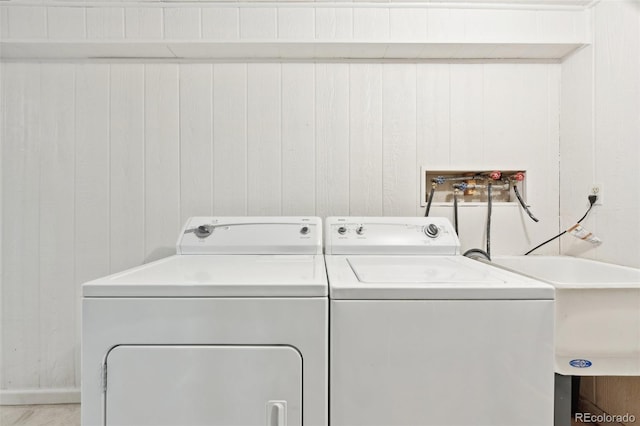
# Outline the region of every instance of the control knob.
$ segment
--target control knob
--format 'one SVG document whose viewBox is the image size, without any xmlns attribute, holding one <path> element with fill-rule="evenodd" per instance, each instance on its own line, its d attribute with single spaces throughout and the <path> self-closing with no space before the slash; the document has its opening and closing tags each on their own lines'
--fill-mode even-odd
<svg viewBox="0 0 640 426">
<path fill-rule="evenodd" d="M 440 231 L 436 224 L 430 224 L 429 225 L 425 227 L 424 231 L 427 236 L 431 238 L 436 238 L 439 234 Z"/>
<path fill-rule="evenodd" d="M 347 231 L 346 227 L 342 226 L 340 227 L 339 227 L 337 231 L 340 235 L 344 235 Z"/>
<path fill-rule="evenodd" d="M 356 232 L 358 235 L 362 235 L 364 233 L 364 229 L 363 226 L 360 226 L 356 228 Z"/>
<path fill-rule="evenodd" d="M 308 234 L 310 232 L 310 228 L 308 226 L 304 226 L 300 229 L 300 233 L 304 235 Z"/>
<path fill-rule="evenodd" d="M 201 225 L 197 227 L 194 230 L 195 235 L 199 238 L 205 238 L 209 236 L 211 234 L 213 227 L 209 225 Z"/>
</svg>

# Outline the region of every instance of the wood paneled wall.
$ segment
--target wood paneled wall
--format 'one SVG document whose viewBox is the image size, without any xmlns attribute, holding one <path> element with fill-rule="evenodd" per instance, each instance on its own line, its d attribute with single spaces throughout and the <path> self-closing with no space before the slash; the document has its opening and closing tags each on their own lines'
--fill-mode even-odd
<svg viewBox="0 0 640 426">
<path fill-rule="evenodd" d="M 436 168 L 527 168 L 529 175 L 527 199 L 542 222 L 534 225 L 516 206 L 494 207 L 494 253 L 519 253 L 558 230 L 559 64 L 477 63 L 86 63 L 2 63 L 2 354 L 1 389 L 76 388 L 79 384 L 79 331 L 81 282 L 172 254 L 179 227 L 190 215 L 422 215 L 425 211 L 419 205 L 419 174 L 421 164 Z M 464 208 L 461 218 L 463 244 L 468 248 L 482 244 L 486 209 L 480 206 Z M 451 216 L 450 207 L 437 207 L 432 214 Z M 550 245 L 547 252 L 556 254 L 558 245 Z"/>
<path fill-rule="evenodd" d="M 566 226 L 583 212 L 589 204 L 584 201 L 592 183 L 602 184 L 604 189 L 603 206 L 596 206 L 584 224 L 604 241 L 598 248 L 570 237 L 561 242 L 562 251 L 574 255 L 640 268 L 640 191 L 637 187 L 640 177 L 640 4 L 633 0 L 599 2 L 593 10 L 594 33 L 592 45 L 569 58 L 562 64 L 561 155 L 561 222 Z M 581 395 L 592 405 L 609 414 L 631 414 L 640 420 L 640 377 L 587 377 L 582 380 Z"/>
</svg>

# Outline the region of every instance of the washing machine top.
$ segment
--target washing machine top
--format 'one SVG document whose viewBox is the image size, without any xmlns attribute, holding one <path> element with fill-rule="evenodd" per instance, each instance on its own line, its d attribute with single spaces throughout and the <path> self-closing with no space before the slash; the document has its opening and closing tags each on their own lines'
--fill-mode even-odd
<svg viewBox="0 0 640 426">
<path fill-rule="evenodd" d="M 326 271 L 321 250 L 322 227 L 320 218 L 280 217 L 202 218 L 190 218 L 180 233 L 176 255 L 83 284 L 83 296 L 88 297 L 322 297 L 328 294 Z"/>
<path fill-rule="evenodd" d="M 554 299 L 554 289 L 550 285 L 479 262 L 460 255 L 458 239 L 449 221 L 445 218 L 413 218 L 328 218 L 325 229 L 326 261 L 332 299 L 376 299 L 421 300 L 444 299 L 534 299 Z"/>
</svg>

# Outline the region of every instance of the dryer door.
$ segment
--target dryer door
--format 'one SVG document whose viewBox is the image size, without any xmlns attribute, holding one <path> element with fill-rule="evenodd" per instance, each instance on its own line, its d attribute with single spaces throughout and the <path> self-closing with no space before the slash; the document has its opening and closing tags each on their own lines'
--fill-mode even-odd
<svg viewBox="0 0 640 426">
<path fill-rule="evenodd" d="M 300 426 L 302 422 L 302 361 L 299 351 L 289 346 L 122 345 L 111 350 L 107 356 L 105 412 L 106 426 L 203 426 Z"/>
</svg>

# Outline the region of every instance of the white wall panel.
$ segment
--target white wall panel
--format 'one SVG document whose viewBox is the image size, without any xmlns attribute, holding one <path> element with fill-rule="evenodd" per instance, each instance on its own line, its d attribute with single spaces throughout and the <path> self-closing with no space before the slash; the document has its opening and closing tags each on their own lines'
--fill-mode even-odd
<svg viewBox="0 0 640 426">
<path fill-rule="evenodd" d="M 457 37 L 464 39 L 465 29 L 465 11 L 460 9 L 442 9 L 434 8 L 427 11 L 427 32 L 429 39 L 435 41 L 433 42 L 450 40 Z"/>
<path fill-rule="evenodd" d="M 314 64 L 282 64 L 282 156 L 283 166 L 282 212 L 286 215 L 309 215 L 315 213 L 315 101 Z"/>
<path fill-rule="evenodd" d="M 3 290 L 3 354 L 2 389 L 78 386 L 79 284 L 96 277 L 172 253 L 177 230 L 188 216 L 219 214 L 417 215 L 425 211 L 419 207 L 418 178 L 420 165 L 484 167 L 499 161 L 501 165 L 530 169 L 531 206 L 546 222 L 531 228 L 516 206 L 494 209 L 494 253 L 518 253 L 548 227 L 557 230 L 558 194 L 544 186 L 557 180 L 559 64 L 338 63 L 95 64 L 15 64 L 3 64 L 4 140 L 2 148 L 3 207 Z M 465 247 L 483 245 L 485 207 L 468 207 L 461 215 Z M 451 215 L 451 206 L 434 207 L 433 214 Z M 54 241 L 73 256 L 54 252 Z"/>
<path fill-rule="evenodd" d="M 465 11 L 465 39 L 472 41 L 496 41 L 502 39 L 508 34 L 514 42 L 526 42 L 529 36 L 537 33 L 537 17 L 535 13 L 531 13 L 526 10 L 473 10 Z"/>
<path fill-rule="evenodd" d="M 118 64 L 111 66 L 110 87 L 110 208 L 111 223 L 110 248 L 111 271 L 116 272 L 144 262 L 144 240 L 138 237 L 144 229 L 144 116 L 144 66 L 140 64 Z"/>
<path fill-rule="evenodd" d="M 349 177 L 350 215 L 381 216 L 383 212 L 383 149 L 382 142 L 383 138 L 382 129 L 383 105 L 382 76 L 383 64 L 351 64 L 349 89 L 350 105 L 349 118 L 350 128 Z"/>
<path fill-rule="evenodd" d="M 594 213 L 593 231 L 605 241 L 597 250 L 596 255 L 598 259 L 640 267 L 640 191 L 637 187 L 640 177 L 640 69 L 640 10 L 637 2 L 625 1 L 618 4 L 602 4 L 596 9 L 594 51 L 594 88 L 595 92 L 594 107 L 594 183 L 601 183 L 606 191 L 602 207 L 598 207 Z"/>
<path fill-rule="evenodd" d="M 353 38 L 357 40 L 385 40 L 389 38 L 390 30 L 390 11 L 386 8 L 353 8 Z"/>
<path fill-rule="evenodd" d="M 567 235 L 560 239 L 562 253 L 640 268 L 640 190 L 636 187 L 640 179 L 640 80 L 640 5 L 635 1 L 599 1 L 591 12 L 594 21 L 593 44 L 577 52 L 562 63 L 560 130 L 560 208 L 561 230 L 571 226 L 588 207 L 587 197 L 593 184 L 601 184 L 604 191 L 603 204 L 595 206 L 583 223 L 584 227 L 603 240 L 602 244 L 597 247 Z M 581 396 L 604 413 L 626 413 L 640 415 L 640 381 L 638 377 L 598 377 L 581 390 Z"/>
<path fill-rule="evenodd" d="M 144 83 L 144 196 L 144 232 L 145 262 L 158 259 L 175 253 L 176 236 L 182 225 L 180 214 L 180 170 L 179 85 L 177 65 L 148 64 L 145 66 Z"/>
<path fill-rule="evenodd" d="M 87 37 L 90 39 L 120 39 L 124 38 L 124 8 L 95 7 L 86 9 L 86 15 Z"/>
<path fill-rule="evenodd" d="M 416 198 L 418 179 L 418 172 L 415 167 L 417 133 L 416 135 L 416 87 L 416 68 L 414 64 L 407 65 L 389 64 L 384 67 L 382 83 L 383 87 L 383 201 L 384 214 L 390 216 L 411 216 L 417 213 L 417 203 Z"/>
<path fill-rule="evenodd" d="M 40 287 L 39 291 L 40 305 L 40 372 L 39 385 L 44 388 L 57 387 L 71 387 L 75 385 L 75 333 L 76 309 L 70 309 L 70 302 L 75 301 L 74 258 L 68 255 L 74 250 L 75 190 L 74 164 L 75 160 L 75 103 L 74 95 L 75 85 L 74 66 L 70 64 L 51 65 L 41 76 L 40 167 L 39 204 L 40 218 L 40 240 L 39 259 Z"/>
<path fill-rule="evenodd" d="M 316 149 L 315 153 L 316 163 L 316 214 L 324 217 L 331 215 L 349 215 L 349 167 L 350 163 L 349 136 L 349 64 L 316 64 Z"/>
<path fill-rule="evenodd" d="M 213 145 L 213 175 L 214 197 L 213 214 L 222 216 L 241 215 L 247 215 L 247 64 L 215 64 L 214 69 L 213 90 L 215 95 L 213 99 L 214 122 Z"/>
<path fill-rule="evenodd" d="M 180 188 L 181 223 L 191 216 L 210 215 L 213 211 L 213 172 L 211 166 L 213 159 L 213 73 L 212 65 L 206 64 L 194 64 L 190 65 L 182 65 L 179 70 L 180 110 Z"/>
<path fill-rule="evenodd" d="M 189 39 L 193 40 L 201 38 L 201 9 L 192 7 L 182 7 L 180 8 L 168 8 L 164 9 L 164 36 L 168 39 Z"/>
<path fill-rule="evenodd" d="M 239 8 L 203 8 L 201 12 L 202 14 L 202 39 L 227 40 L 238 39 L 240 30 L 239 12 Z"/>
<path fill-rule="evenodd" d="M 561 228 L 565 229 L 573 224 L 588 207 L 587 197 L 593 184 L 602 184 L 604 189 L 603 206 L 595 206 L 583 225 L 604 241 L 599 247 L 568 237 L 561 240 L 562 252 L 640 268 L 640 222 L 637 215 L 640 210 L 640 191 L 626 183 L 640 181 L 640 156 L 638 145 L 640 138 L 640 84 L 637 77 L 640 72 L 640 11 L 634 1 L 601 2 L 594 10 L 594 45 L 575 53 L 562 65 L 561 156 Z"/>
<path fill-rule="evenodd" d="M 390 9 L 390 40 L 417 41 L 426 39 L 427 35 L 427 9 L 402 8 Z"/>
<path fill-rule="evenodd" d="M 434 168 L 449 166 L 451 162 L 450 147 L 450 95 L 451 91 L 450 82 L 450 64 L 418 64 L 417 69 L 417 162 L 416 167 L 418 171 L 422 165 Z"/>
<path fill-rule="evenodd" d="M 277 13 L 276 8 L 240 8 L 240 37 L 243 39 L 276 38 L 277 34 Z"/>
<path fill-rule="evenodd" d="M 483 102 L 484 86 L 483 82 L 484 68 L 482 64 L 451 64 L 450 87 L 450 122 L 450 153 L 452 161 L 455 157 L 457 164 L 474 164 L 483 152 L 483 123 L 484 119 Z"/>
<path fill-rule="evenodd" d="M 0 38 L 5 39 L 9 38 L 9 22 L 8 9 L 3 7 L 1 8 L 0 9 Z"/>
<path fill-rule="evenodd" d="M 88 281 L 110 273 L 110 242 L 111 226 L 110 203 L 110 146 L 109 142 L 110 126 L 110 66 L 106 64 L 83 64 L 76 66 L 75 105 L 75 220 L 73 256 L 74 260 L 76 318 L 80 319 L 81 305 L 81 284 Z M 75 328 L 76 386 L 80 377 L 80 365 L 77 361 L 80 357 L 80 321 L 76 320 Z"/>
<path fill-rule="evenodd" d="M 129 7 L 125 9 L 125 37 L 128 39 L 159 39 L 163 38 L 163 9 L 158 8 Z"/>
<path fill-rule="evenodd" d="M 278 38 L 283 39 L 295 39 L 299 40 L 304 39 L 313 39 L 315 35 L 315 10 L 310 8 L 278 8 L 278 14 L 277 18 L 278 26 Z"/>
<path fill-rule="evenodd" d="M 560 228 L 566 229 L 574 224 L 588 206 L 587 197 L 591 183 L 595 183 L 594 131 L 594 120 L 593 111 L 594 107 L 593 72 L 593 47 L 587 47 L 569 58 L 562 66 L 562 86 L 560 149 Z M 564 238 L 559 241 L 562 251 L 569 254 L 595 258 L 596 251 L 591 245 L 574 238 Z M 598 211 L 597 207 L 584 224 L 591 229 Z"/>
<path fill-rule="evenodd" d="M 282 143 L 281 139 L 282 125 L 282 99 L 281 64 L 249 64 L 247 72 L 247 89 L 248 93 L 247 118 L 247 211 L 249 215 L 278 215 L 282 213 Z"/>
<path fill-rule="evenodd" d="M 318 39 L 330 40 L 335 39 L 348 40 L 352 38 L 353 34 L 353 9 L 349 8 L 319 8 L 315 10 L 315 37 Z"/>
<path fill-rule="evenodd" d="M 47 12 L 46 8 L 22 7 L 12 7 L 8 9 L 9 33 L 10 38 L 27 39 L 37 38 L 42 39 L 47 37 Z"/>
<path fill-rule="evenodd" d="M 85 12 L 85 8 L 59 7 L 49 7 L 47 10 L 47 26 L 49 38 L 64 39 L 82 39 L 86 37 Z"/>
<path fill-rule="evenodd" d="M 2 184 L 2 238 L 2 373 L 0 377 L 1 388 L 35 388 L 39 386 L 41 349 L 40 344 L 40 242 L 40 153 L 43 143 L 40 139 L 41 104 L 40 69 L 39 65 L 2 64 L 3 98 Z"/>
</svg>

